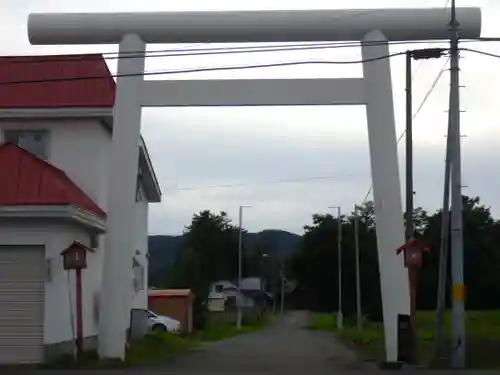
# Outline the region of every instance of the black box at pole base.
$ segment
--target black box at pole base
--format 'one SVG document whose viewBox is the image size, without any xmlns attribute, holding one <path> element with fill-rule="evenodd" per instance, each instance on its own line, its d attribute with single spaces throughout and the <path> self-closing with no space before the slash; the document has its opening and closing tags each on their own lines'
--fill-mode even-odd
<svg viewBox="0 0 500 375">
<path fill-rule="evenodd" d="M 413 327 L 411 326 L 411 322 L 410 315 L 404 314 L 398 314 L 398 320 L 397 324 L 398 334 L 398 362 L 401 362 L 409 364 L 414 364 L 415 360 L 415 336 L 413 333 Z"/>
<path fill-rule="evenodd" d="M 403 369 L 403 363 L 401 362 L 387 362 L 387 361 L 379 364 L 379 368 L 382 370 L 399 370 Z"/>
</svg>

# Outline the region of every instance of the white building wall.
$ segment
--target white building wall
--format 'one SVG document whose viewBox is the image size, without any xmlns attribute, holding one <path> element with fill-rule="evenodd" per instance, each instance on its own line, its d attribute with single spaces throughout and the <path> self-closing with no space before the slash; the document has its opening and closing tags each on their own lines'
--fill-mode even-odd
<svg viewBox="0 0 500 375">
<path fill-rule="evenodd" d="M 85 230 L 75 226 L 50 224 L 32 221 L 30 223 L 25 220 L 21 222 L 1 222 L 0 231 L 1 245 L 45 245 L 45 257 L 48 261 L 46 266 L 50 268 L 51 278 L 46 280 L 45 295 L 44 340 L 46 344 L 58 343 L 74 339 L 71 321 L 71 311 L 73 311 L 73 321 L 76 328 L 75 283 L 74 271 L 70 271 L 70 280 L 68 285 L 67 271 L 63 270 L 61 251 L 69 246 L 75 239 L 89 246 L 89 235 Z M 83 328 L 85 337 L 97 335 L 97 323 L 94 319 L 94 294 L 100 290 L 102 273 L 102 252 L 87 253 L 88 268 L 82 271 L 82 288 Z M 72 308 L 70 308 L 70 291 L 71 295 Z"/>
<path fill-rule="evenodd" d="M 108 178 L 111 138 L 111 133 L 102 123 L 94 119 L 18 119 L 0 120 L 0 143 L 3 142 L 3 130 L 45 130 L 49 132 L 48 149 L 48 160 L 51 164 L 65 172 L 72 181 L 76 184 L 106 212 L 108 205 Z M 134 291 L 132 269 L 130 279 L 131 307 L 138 308 L 147 308 L 147 285 L 148 263 L 147 253 L 148 247 L 148 203 L 143 200 L 136 203 L 137 210 L 133 213 L 136 217 L 136 243 L 130 248 L 130 256 L 134 256 L 136 251 L 140 251 L 136 258 L 144 267 L 144 287 L 138 292 Z M 104 251 L 105 235 L 101 235 L 95 257 L 96 264 L 93 269 L 93 277 L 100 289 L 102 274 L 102 266 Z M 59 240 L 67 239 L 70 244 L 71 233 L 67 232 Z M 97 329 L 97 325 L 92 322 L 91 326 Z M 71 241 L 79 238 L 74 237 Z"/>
<path fill-rule="evenodd" d="M 148 202 L 142 200 L 136 203 L 136 213 L 135 211 L 136 219 L 136 243 L 134 248 L 132 249 L 133 253 L 138 261 L 144 268 L 144 274 L 142 290 L 137 291 L 133 290 L 132 303 L 132 308 L 147 308 L 148 304 L 148 298 L 147 294 L 148 288 L 148 280 L 147 276 L 148 272 L 148 258 L 147 254 L 148 248 Z"/>
</svg>

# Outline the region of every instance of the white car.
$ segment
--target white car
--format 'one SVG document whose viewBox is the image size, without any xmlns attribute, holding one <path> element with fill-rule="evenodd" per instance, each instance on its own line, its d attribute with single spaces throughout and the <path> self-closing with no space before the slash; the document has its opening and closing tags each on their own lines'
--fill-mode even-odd
<svg viewBox="0 0 500 375">
<path fill-rule="evenodd" d="M 180 322 L 170 317 L 156 314 L 148 309 L 148 318 L 150 325 L 150 329 L 155 332 L 159 332 L 180 333 L 181 331 L 181 326 Z"/>
</svg>

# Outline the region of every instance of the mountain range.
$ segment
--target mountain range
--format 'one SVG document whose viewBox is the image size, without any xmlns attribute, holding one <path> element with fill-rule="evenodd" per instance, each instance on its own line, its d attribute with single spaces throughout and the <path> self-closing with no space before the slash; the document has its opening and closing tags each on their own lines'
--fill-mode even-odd
<svg viewBox="0 0 500 375">
<path fill-rule="evenodd" d="M 172 267 L 179 251 L 182 247 L 184 239 L 184 235 L 150 235 L 148 239 L 149 255 L 149 280 L 156 280 L 160 273 L 163 275 Z M 251 251 L 258 246 L 266 249 L 270 256 L 281 256 L 288 257 L 297 251 L 301 236 L 290 232 L 279 230 L 264 230 L 257 233 L 245 233 L 243 240 L 245 251 Z"/>
</svg>

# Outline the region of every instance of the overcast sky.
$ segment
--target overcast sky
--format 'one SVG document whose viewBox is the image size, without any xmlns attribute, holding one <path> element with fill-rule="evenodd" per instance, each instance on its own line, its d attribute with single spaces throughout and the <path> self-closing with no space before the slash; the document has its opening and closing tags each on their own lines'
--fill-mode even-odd
<svg viewBox="0 0 500 375">
<path fill-rule="evenodd" d="M 370 187 L 370 171 L 365 111 L 363 107 L 269 107 L 265 108 L 172 108 L 144 110 L 142 128 L 163 192 L 163 203 L 150 206 L 150 233 L 155 234 L 179 234 L 195 212 L 203 209 L 224 210 L 236 221 L 239 205 L 250 205 L 244 216 L 244 224 L 251 232 L 273 227 L 301 233 L 303 225 L 310 222 L 312 213 L 328 211 L 328 206 L 340 206 L 347 212 L 356 203 L 360 203 Z M 499 104 L 496 98 L 500 97 L 500 59 L 465 52 L 462 61 L 462 111 L 463 159 L 464 194 L 478 196 L 500 217 L 500 177 L 498 173 L 500 156 Z M 27 15 L 31 12 L 90 12 L 196 10 L 286 9 L 342 8 L 347 2 L 328 0 L 217 0 L 149 1 L 127 0 L 2 0 L 1 25 L 6 32 L 0 34 L 0 51 L 1 55 L 94 52 L 115 52 L 116 46 L 88 46 L 34 47 L 29 45 L 26 29 Z M 432 211 L 441 206 L 449 79 L 446 73 L 414 122 L 416 204 Z M 297 60 L 360 60 L 359 48 L 343 49 L 147 59 L 147 71 L 157 70 L 266 63 Z M 309 66 L 175 75 L 168 78 L 217 78 L 352 77 L 361 76 L 361 65 L 325 66 Z M 440 60 L 414 64 L 414 83 L 415 109 L 419 105 L 444 63 Z M 500 2 L 496 0 L 456 0 L 459 6 L 481 6 L 483 10 L 483 36 L 500 36 Z M 404 56 L 391 59 L 398 135 L 404 130 Z M 379 0 L 376 7 L 444 7 L 447 0 Z M 500 43 L 467 43 L 467 47 L 500 53 Z M 374 2 L 367 0 L 351 0 L 348 7 L 371 8 Z M 151 50 L 175 48 L 171 45 L 150 45 Z M 403 51 L 413 46 L 391 46 L 391 52 Z M 402 141 L 399 150 L 401 165 L 404 155 Z M 109 60 L 110 67 L 114 72 L 116 61 Z M 403 182 L 404 171 L 401 167 L 400 171 Z"/>
</svg>

